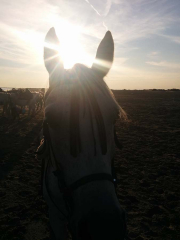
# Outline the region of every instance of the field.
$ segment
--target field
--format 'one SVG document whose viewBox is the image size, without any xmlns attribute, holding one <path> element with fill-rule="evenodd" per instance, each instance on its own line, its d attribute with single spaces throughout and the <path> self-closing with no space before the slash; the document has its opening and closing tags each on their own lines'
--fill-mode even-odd
<svg viewBox="0 0 180 240">
<path fill-rule="evenodd" d="M 134 240 L 180 240 L 180 168 L 180 92 L 170 91 L 123 91 L 114 91 L 117 100 L 127 113 L 129 120 L 124 124 L 120 119 L 116 124 L 116 128 L 118 136 L 123 146 L 122 150 L 117 150 L 115 160 L 115 166 L 117 171 L 118 183 L 117 194 L 121 204 L 127 212 L 127 218 L 128 236 Z M 0 240 L 49 240 L 49 228 L 47 212 L 47 207 L 41 196 L 40 189 L 40 179 L 41 163 L 35 158 L 35 154 L 38 144 L 38 134 L 41 130 L 43 117 L 43 112 L 37 112 L 34 117 L 28 118 L 26 114 L 20 118 L 20 120 L 12 121 L 0 116 L 0 199 Z"/>
</svg>

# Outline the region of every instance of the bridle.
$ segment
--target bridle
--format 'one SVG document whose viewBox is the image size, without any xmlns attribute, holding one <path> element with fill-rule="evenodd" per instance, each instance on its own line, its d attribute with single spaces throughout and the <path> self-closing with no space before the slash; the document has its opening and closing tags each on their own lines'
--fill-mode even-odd
<svg viewBox="0 0 180 240">
<path fill-rule="evenodd" d="M 117 180 L 116 173 L 114 165 L 114 159 L 112 159 L 111 168 L 111 174 L 103 173 L 98 173 L 85 176 L 77 180 L 73 183 L 68 186 L 66 184 L 61 171 L 57 166 L 57 161 L 53 148 L 49 130 L 48 122 L 46 118 L 45 119 L 43 123 L 43 129 L 44 141 L 43 148 L 39 151 L 35 152 L 39 155 L 46 153 L 47 150 L 49 155 L 47 163 L 45 167 L 45 161 L 46 157 L 42 158 L 42 166 L 41 183 L 43 187 L 43 177 L 45 180 L 45 184 L 47 191 L 48 194 L 52 202 L 64 218 L 69 222 L 73 212 L 73 200 L 72 196 L 73 192 L 74 191 L 80 187 L 91 182 L 105 180 L 110 182 L 114 184 L 116 195 Z M 65 213 L 61 210 L 59 208 L 52 197 L 52 196 L 49 190 L 47 180 L 47 171 L 49 163 L 51 160 L 51 152 L 54 159 L 55 165 L 56 170 L 52 173 L 56 176 L 58 180 L 58 184 L 60 192 L 63 194 L 63 198 L 65 202 L 66 206 L 67 213 Z M 114 139 L 116 146 L 120 149 L 122 149 L 122 146 L 118 139 L 116 132 L 114 127 Z M 124 238 L 125 240 L 129 240 L 131 239 L 127 236 L 127 232 L 126 219 L 124 219 L 125 223 L 125 234 Z M 69 231 L 73 234 L 69 225 L 68 226 Z"/>
<path fill-rule="evenodd" d="M 54 174 L 57 177 L 58 181 L 58 186 L 60 191 L 63 195 L 63 197 L 66 203 L 68 212 L 68 215 L 71 215 L 73 209 L 72 198 L 72 193 L 80 187 L 91 182 L 98 181 L 108 181 L 114 184 L 116 190 L 117 182 L 117 181 L 114 164 L 114 159 L 112 159 L 111 166 L 111 174 L 102 172 L 85 176 L 77 180 L 68 186 L 67 185 L 63 176 L 62 168 L 61 166 L 59 167 L 60 164 L 56 157 L 53 146 L 52 141 L 50 134 L 49 127 L 50 125 L 46 116 L 43 123 L 43 128 L 44 142 L 42 150 L 36 153 L 40 155 L 47 151 L 48 159 L 47 163 L 45 165 L 45 161 L 46 157 L 45 156 L 42 162 L 42 170 L 41 179 L 43 184 L 43 178 L 45 179 L 45 183 L 48 194 L 54 204 L 56 205 L 51 196 L 50 191 L 48 191 L 47 176 L 47 171 L 50 161 L 55 169 Z M 114 140 L 118 148 L 122 148 L 121 144 L 120 144 L 116 135 L 116 131 L 114 129 Z M 69 79 L 68 71 L 67 73 L 68 77 L 67 75 L 66 83 L 70 84 L 71 82 L 75 81 L 76 78 L 72 75 Z M 106 154 L 106 147 L 102 144 L 101 145 L 102 155 Z M 104 122 L 99 119 L 97 119 L 96 123 L 100 124 L 101 129 Z M 45 100 L 48 97 L 52 90 L 50 87 L 48 91 L 46 94 Z M 104 136 L 102 130 L 99 134 L 100 137 Z M 93 94 L 94 93 L 90 92 L 91 98 Z M 96 103 L 93 108 L 97 108 L 97 107 Z M 71 153 L 71 155 L 75 156 L 76 154 Z M 92 100 L 95 102 L 95 98 Z M 75 128 L 73 125 L 73 129 Z"/>
<path fill-rule="evenodd" d="M 49 190 L 48 189 L 47 178 L 47 174 L 48 162 L 51 161 L 52 163 L 51 155 L 51 153 L 54 161 L 54 166 L 56 170 L 52 173 L 56 176 L 58 180 L 58 184 L 60 191 L 63 195 L 64 200 L 65 200 L 68 212 L 68 216 L 72 214 L 73 207 L 72 204 L 72 195 L 73 191 L 74 191 L 80 187 L 91 182 L 105 180 L 110 182 L 114 184 L 115 188 L 117 185 L 117 180 L 114 167 L 114 160 L 112 160 L 112 174 L 105 173 L 101 173 L 91 174 L 83 177 L 77 180 L 68 186 L 66 185 L 61 169 L 59 168 L 52 144 L 51 138 L 49 130 L 49 125 L 47 119 L 45 118 L 43 123 L 43 127 L 44 143 L 43 148 L 39 151 L 35 152 L 39 155 L 41 155 L 48 150 L 48 154 L 49 156 L 48 161 L 45 168 L 45 158 L 43 159 L 42 166 L 42 184 L 43 182 L 43 177 L 45 178 L 45 182 L 49 197 L 50 197 L 52 201 L 56 206 L 58 208 L 52 198 Z M 115 143 L 120 146 L 116 134 L 115 135 Z"/>
</svg>

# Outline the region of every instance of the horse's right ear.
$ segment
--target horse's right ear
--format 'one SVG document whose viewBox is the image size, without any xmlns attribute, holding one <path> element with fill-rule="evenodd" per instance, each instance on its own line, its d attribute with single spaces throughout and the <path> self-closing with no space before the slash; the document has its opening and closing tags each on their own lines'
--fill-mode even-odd
<svg viewBox="0 0 180 240">
<path fill-rule="evenodd" d="M 62 70 L 63 68 L 63 64 L 61 60 L 59 55 L 59 51 L 60 43 L 56 35 L 55 30 L 54 28 L 51 28 L 48 32 L 45 38 L 44 49 L 44 60 L 45 66 L 50 75 L 51 75 L 57 70 Z"/>
</svg>

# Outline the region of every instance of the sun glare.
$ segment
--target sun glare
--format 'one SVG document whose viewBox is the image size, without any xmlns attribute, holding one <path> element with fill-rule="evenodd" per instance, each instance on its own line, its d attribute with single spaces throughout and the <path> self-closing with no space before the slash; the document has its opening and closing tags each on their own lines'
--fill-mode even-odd
<svg viewBox="0 0 180 240">
<path fill-rule="evenodd" d="M 90 63 L 89 58 L 80 42 L 81 28 L 81 27 L 71 25 L 71 24 L 65 21 L 62 20 L 58 22 L 59 23 L 55 26 L 55 30 L 60 42 L 60 46 L 59 53 L 64 64 L 64 68 L 68 69 L 74 67 L 72 66 L 76 63 L 83 63 L 87 65 L 91 64 Z"/>
</svg>

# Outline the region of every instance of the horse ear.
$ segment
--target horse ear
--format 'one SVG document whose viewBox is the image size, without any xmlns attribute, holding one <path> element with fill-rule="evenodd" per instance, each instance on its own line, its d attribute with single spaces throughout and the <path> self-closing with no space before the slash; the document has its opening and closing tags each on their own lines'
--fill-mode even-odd
<svg viewBox="0 0 180 240">
<path fill-rule="evenodd" d="M 112 65 L 114 56 L 114 43 L 111 32 L 109 31 L 107 31 L 104 37 L 98 47 L 95 60 L 92 66 L 92 69 L 96 71 L 97 73 L 103 77 L 106 76 L 110 69 Z"/>
<path fill-rule="evenodd" d="M 48 32 L 45 38 L 44 49 L 44 60 L 45 66 L 50 75 L 51 75 L 58 70 L 62 70 L 63 68 L 63 64 L 61 60 L 59 55 L 59 51 L 60 43 L 56 35 L 55 30 L 54 28 L 51 28 Z"/>
</svg>

